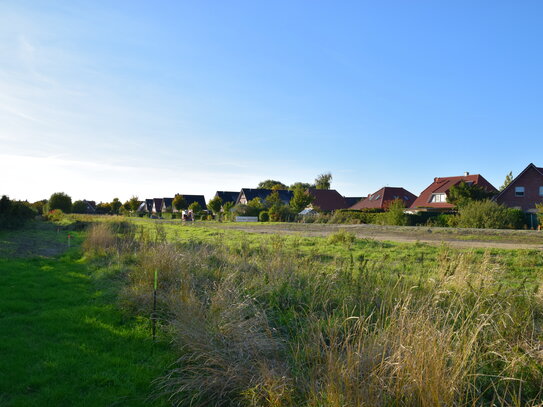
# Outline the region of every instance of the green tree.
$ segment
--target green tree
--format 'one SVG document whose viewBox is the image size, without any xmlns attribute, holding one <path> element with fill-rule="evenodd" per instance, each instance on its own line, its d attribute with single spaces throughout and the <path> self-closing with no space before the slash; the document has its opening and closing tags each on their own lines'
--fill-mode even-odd
<svg viewBox="0 0 543 407">
<path fill-rule="evenodd" d="M 96 205 L 96 212 L 100 214 L 108 214 L 112 213 L 112 208 L 111 203 L 105 203 L 101 202 Z"/>
<path fill-rule="evenodd" d="M 223 215 L 227 220 L 231 220 L 232 216 L 232 210 L 235 205 L 234 202 L 229 201 L 231 202 L 226 202 L 223 206 Z"/>
<path fill-rule="evenodd" d="M 71 197 L 63 192 L 58 192 L 52 194 L 48 202 L 48 211 L 58 209 L 65 213 L 71 213 L 72 207 L 72 201 Z"/>
<path fill-rule="evenodd" d="M 301 186 L 297 186 L 293 192 L 293 196 L 290 202 L 290 206 L 296 214 L 304 209 L 313 202 L 314 196 L 308 193 L 306 189 Z"/>
<path fill-rule="evenodd" d="M 223 200 L 218 196 L 213 197 L 208 203 L 208 207 L 217 217 L 220 221 L 220 217 Z"/>
<path fill-rule="evenodd" d="M 264 210 L 265 209 L 265 205 L 264 204 L 260 198 L 256 197 L 247 203 L 247 209 L 245 217 L 246 216 L 258 216 L 260 212 Z"/>
<path fill-rule="evenodd" d="M 80 200 L 76 201 L 75 201 L 72 206 L 72 211 L 73 213 L 82 214 L 87 213 L 87 205 L 84 201 Z"/>
<path fill-rule="evenodd" d="M 45 199 L 34 202 L 34 203 L 31 204 L 31 207 L 35 209 L 38 214 L 43 214 L 47 204 L 47 200 Z"/>
<path fill-rule="evenodd" d="M 506 176 L 506 177 L 503 184 L 499 189 L 500 192 L 504 190 L 513 180 L 513 176 L 512 172 L 509 172 Z"/>
<path fill-rule="evenodd" d="M 289 190 L 293 191 L 297 188 L 301 188 L 305 190 L 312 188 L 315 188 L 315 184 L 306 183 L 302 182 L 297 182 L 290 185 Z"/>
<path fill-rule="evenodd" d="M 269 194 L 265 200 L 264 205 L 267 208 L 269 208 L 273 206 L 273 205 L 282 204 L 282 202 L 280 198 L 279 194 L 280 193 L 276 190 Z"/>
<path fill-rule="evenodd" d="M 447 202 L 452 204 L 459 208 L 464 206 L 474 201 L 480 201 L 488 199 L 492 197 L 494 193 L 490 193 L 480 186 L 475 184 L 469 184 L 463 181 L 462 180 L 459 184 L 452 186 L 449 190 L 447 198 Z"/>
<path fill-rule="evenodd" d="M 459 208 L 458 221 L 458 226 L 468 228 L 490 228 L 494 229 L 521 228 L 524 223 L 524 214 L 519 209 L 511 209 L 490 200 L 484 200 L 480 201 L 472 201 Z"/>
<path fill-rule="evenodd" d="M 120 202 L 119 198 L 114 198 L 112 202 L 111 203 L 111 213 L 115 214 L 119 214 L 119 211 L 122 205 L 121 200 Z"/>
<path fill-rule="evenodd" d="M 329 173 L 324 173 L 317 176 L 315 180 L 316 189 L 326 189 L 326 190 L 330 189 L 331 185 L 332 178 L 332 174 L 328 172 Z"/>
<path fill-rule="evenodd" d="M 140 201 L 138 196 L 132 196 L 128 201 L 128 208 L 130 211 L 135 213 L 138 209 L 142 202 L 143 201 Z"/>
<path fill-rule="evenodd" d="M 183 195 L 177 194 L 176 194 L 173 201 L 173 205 L 176 209 L 178 211 L 186 210 L 187 208 L 187 203 Z"/>
<path fill-rule="evenodd" d="M 187 208 L 193 212 L 193 214 L 197 215 L 201 213 L 202 209 L 201 205 L 196 201 L 193 201 Z"/>
<path fill-rule="evenodd" d="M 279 181 L 269 179 L 259 183 L 257 188 L 262 189 L 285 189 L 289 188 L 286 185 Z"/>
<path fill-rule="evenodd" d="M 386 224 L 391 225 L 404 226 L 408 224 L 408 218 L 404 211 L 405 207 L 404 202 L 400 199 L 396 199 L 390 203 L 384 217 Z"/>
</svg>

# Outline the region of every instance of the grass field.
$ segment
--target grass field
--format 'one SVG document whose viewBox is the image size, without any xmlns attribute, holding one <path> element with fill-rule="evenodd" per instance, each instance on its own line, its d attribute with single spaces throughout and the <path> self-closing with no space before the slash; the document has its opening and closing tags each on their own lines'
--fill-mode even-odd
<svg viewBox="0 0 543 407">
<path fill-rule="evenodd" d="M 147 320 L 128 318 L 118 309 L 116 294 L 119 287 L 118 280 L 100 276 L 100 270 L 92 267 L 82 257 L 78 246 L 83 238 L 81 232 L 67 231 L 54 225 L 32 224 L 25 230 L 0 234 L 0 242 L 0 399 L 0 406 L 53 406 L 72 405 L 99 406 L 124 405 L 129 406 L 148 405 L 147 397 L 151 394 L 151 381 L 164 372 L 165 368 L 172 360 L 172 353 L 164 343 L 153 345 Z M 72 234 L 74 247 L 67 251 L 67 233 Z"/>
<path fill-rule="evenodd" d="M 538 405 L 542 402 L 543 368 L 543 297 L 540 286 L 543 275 L 543 254 L 542 250 L 462 249 L 418 243 L 397 243 L 358 238 L 347 228 L 340 228 L 323 237 L 294 234 L 260 234 L 214 224 L 184 225 L 180 223 L 106 217 L 82 218 L 96 223 L 87 231 L 70 231 L 46 224 L 37 224 L 13 235 L 0 234 L 0 351 L 7 356 L 0 363 L 0 405 L 149 405 L 149 396 L 160 398 L 154 404 L 194 405 L 291 406 L 461 406 L 484 405 L 509 406 Z M 149 324 L 155 270 L 158 274 L 159 341 L 154 346 L 150 339 Z M 74 236 L 74 247 L 65 252 L 68 232 Z M 64 221 L 64 228 L 76 227 Z"/>
</svg>

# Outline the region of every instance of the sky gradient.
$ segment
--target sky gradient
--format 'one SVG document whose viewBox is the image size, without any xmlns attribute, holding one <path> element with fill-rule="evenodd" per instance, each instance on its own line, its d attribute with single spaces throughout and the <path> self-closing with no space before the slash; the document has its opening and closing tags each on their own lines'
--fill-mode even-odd
<svg viewBox="0 0 543 407">
<path fill-rule="evenodd" d="M 543 55 L 541 51 L 543 3 L 539 1 L 397 1 L 373 2 L 275 1 L 183 2 L 91 1 L 0 1 L 0 194 L 32 201 L 49 197 L 53 192 L 64 191 L 76 199 L 110 201 L 117 196 L 123 201 L 134 195 L 144 198 L 172 196 L 176 193 L 205 194 L 208 201 L 216 190 L 240 190 L 272 177 L 288 184 L 298 181 L 310 182 L 321 172 L 333 173 L 332 187 L 347 196 L 364 196 L 384 186 L 402 186 L 417 195 L 436 177 L 478 172 L 499 188 L 509 170 L 516 175 L 531 162 L 543 167 Z"/>
</svg>

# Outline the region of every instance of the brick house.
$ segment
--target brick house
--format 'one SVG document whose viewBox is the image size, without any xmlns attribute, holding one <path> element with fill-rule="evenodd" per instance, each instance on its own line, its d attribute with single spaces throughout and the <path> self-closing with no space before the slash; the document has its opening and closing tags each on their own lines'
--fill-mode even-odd
<svg viewBox="0 0 543 407">
<path fill-rule="evenodd" d="M 543 203 L 543 167 L 537 167 L 531 162 L 508 186 L 495 197 L 496 202 L 503 204 L 509 207 L 522 210 L 525 212 L 535 213 L 537 210 L 535 205 Z"/>
<path fill-rule="evenodd" d="M 457 185 L 462 182 L 472 185 L 478 185 L 488 192 L 497 194 L 498 192 L 496 188 L 491 184 L 481 175 L 477 174 L 471 175 L 467 172 L 463 176 L 443 177 L 438 177 L 434 178 L 434 182 L 427 187 L 413 203 L 410 208 L 411 210 L 420 211 L 440 211 L 444 212 L 453 210 L 456 206 L 447 202 L 448 193 L 451 187 Z"/>
</svg>

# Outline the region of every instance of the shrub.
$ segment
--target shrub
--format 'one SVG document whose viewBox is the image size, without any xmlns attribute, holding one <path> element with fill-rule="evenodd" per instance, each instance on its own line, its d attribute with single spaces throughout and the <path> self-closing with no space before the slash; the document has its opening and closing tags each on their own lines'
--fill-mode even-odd
<svg viewBox="0 0 543 407">
<path fill-rule="evenodd" d="M 408 225 L 409 220 L 407 216 L 404 212 L 405 206 L 402 200 L 396 199 L 390 204 L 388 209 L 385 214 L 384 218 L 386 225 L 393 225 L 404 226 Z"/>
<path fill-rule="evenodd" d="M 116 238 L 114 234 L 111 229 L 110 225 L 106 223 L 98 223 L 100 224 L 95 224 L 90 227 L 83 245 L 84 250 L 88 252 L 95 253 L 104 253 L 110 250 L 115 247 L 116 243 Z"/>
<path fill-rule="evenodd" d="M 328 242 L 331 244 L 344 244 L 348 246 L 352 245 L 356 239 L 356 237 L 352 232 L 344 231 L 346 230 L 341 230 L 337 232 L 332 234 L 328 236 Z"/>
<path fill-rule="evenodd" d="M 29 220 L 35 217 L 37 213 L 28 203 L 17 201 L 11 201 L 5 194 L 0 200 L 0 229 L 14 229 L 22 226 Z"/>
<path fill-rule="evenodd" d="M 262 211 L 259 215 L 259 221 L 262 222 L 268 222 L 270 219 L 268 211 Z"/>
<path fill-rule="evenodd" d="M 475 228 L 490 228 L 497 229 L 520 228 L 524 222 L 524 216 L 521 211 L 508 208 L 493 201 L 487 200 L 483 201 L 474 201 L 467 204 L 460 208 L 459 212 L 458 223 L 458 227 Z"/>
<path fill-rule="evenodd" d="M 269 216 L 269 220 L 275 222 L 285 221 L 289 221 L 291 218 L 291 212 L 290 207 L 283 204 L 274 204 L 269 208 L 268 212 Z"/>
<path fill-rule="evenodd" d="M 72 212 L 78 214 L 83 214 L 87 212 L 87 205 L 84 201 L 78 200 L 79 201 L 75 201 L 72 206 Z"/>
<path fill-rule="evenodd" d="M 48 211 L 52 211 L 53 210 L 58 209 L 65 213 L 71 213 L 72 209 L 72 200 L 70 196 L 62 192 L 52 193 L 47 205 Z"/>
<path fill-rule="evenodd" d="M 59 209 L 53 209 L 55 210 L 51 210 L 44 215 L 44 218 L 49 221 L 55 222 L 59 222 L 63 219 L 65 215 L 63 211 Z"/>
</svg>

